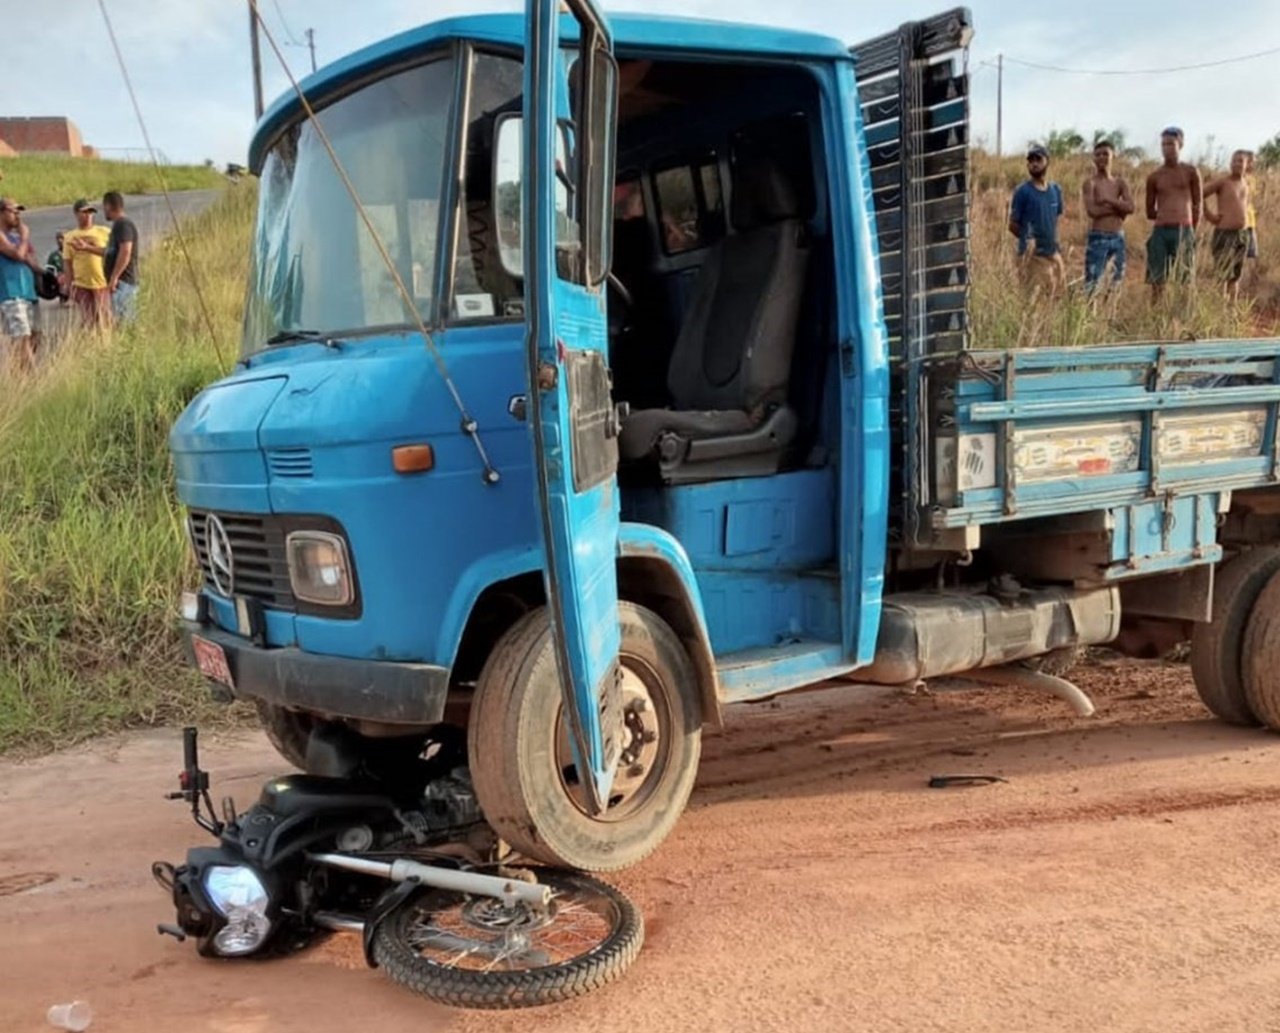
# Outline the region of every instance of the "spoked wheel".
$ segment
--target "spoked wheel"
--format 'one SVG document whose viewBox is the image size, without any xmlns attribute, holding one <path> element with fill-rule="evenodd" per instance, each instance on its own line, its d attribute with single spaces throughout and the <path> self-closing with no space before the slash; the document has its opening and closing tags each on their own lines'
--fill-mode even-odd
<svg viewBox="0 0 1280 1033">
<path fill-rule="evenodd" d="M 584 874 L 535 869 L 540 883 L 552 889 L 551 903 L 544 908 L 522 903 L 509 906 L 497 899 L 432 889 L 411 897 L 379 925 L 373 940 L 373 958 L 395 982 L 444 1004 L 467 1008 L 519 1008 L 559 1002 L 583 995 L 616 979 L 633 963 L 643 942 L 643 921 L 636 907 L 615 888 Z"/>
</svg>

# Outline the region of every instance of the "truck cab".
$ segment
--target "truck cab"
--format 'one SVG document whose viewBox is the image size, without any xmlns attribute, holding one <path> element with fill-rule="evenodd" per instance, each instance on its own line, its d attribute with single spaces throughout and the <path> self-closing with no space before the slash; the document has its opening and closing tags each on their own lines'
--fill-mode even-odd
<svg viewBox="0 0 1280 1033">
<path fill-rule="evenodd" d="M 265 113 L 250 150 L 260 189 L 242 352 L 235 371 L 199 394 L 171 432 L 177 483 L 204 583 L 184 603 L 184 630 L 194 661 L 222 695 L 251 700 L 284 757 L 318 774 L 413 760 L 425 750 L 455 749 L 491 825 L 524 855 L 597 872 L 635 864 L 674 826 L 695 781 L 702 729 L 726 707 L 845 675 L 892 684 L 1001 665 L 1116 637 L 1124 580 L 1190 571 L 1191 588 L 1135 607 L 1174 620 L 1204 619 L 1220 547 L 1214 529 L 1235 488 L 1259 484 L 1274 431 L 1274 385 L 1259 365 L 1250 397 L 1224 396 L 1211 433 L 1184 419 L 1181 442 L 1204 461 L 1180 477 L 1147 418 L 1173 393 L 1149 350 L 1103 360 L 972 352 L 968 339 L 968 11 L 957 9 L 855 46 L 809 33 L 651 16 L 603 16 L 589 0 L 529 0 L 525 13 L 444 20 L 394 37 L 322 69 Z M 1161 370 L 1226 362 L 1275 363 L 1276 348 L 1257 343 L 1160 358 Z M 1029 560 L 1028 534 L 1059 545 Z"/>
</svg>

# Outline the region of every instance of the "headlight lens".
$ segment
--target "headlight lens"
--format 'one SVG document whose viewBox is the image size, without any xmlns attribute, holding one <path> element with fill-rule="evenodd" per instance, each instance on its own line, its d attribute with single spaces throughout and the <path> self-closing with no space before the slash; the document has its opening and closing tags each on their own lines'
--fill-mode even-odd
<svg viewBox="0 0 1280 1033">
<path fill-rule="evenodd" d="M 267 891 L 255 872 L 250 868 L 242 866 L 213 866 L 208 869 L 204 878 L 204 888 L 211 904 L 226 920 L 226 925 L 214 936 L 213 945 L 219 954 L 230 956 L 249 954 L 258 949 L 266 939 L 271 930 L 271 922 L 267 914 L 270 902 Z"/>
<path fill-rule="evenodd" d="M 286 540 L 286 549 L 292 591 L 297 599 L 314 604 L 337 606 L 349 605 L 354 599 L 354 589 L 346 543 L 338 534 L 314 531 L 300 531 L 289 534 Z"/>
</svg>

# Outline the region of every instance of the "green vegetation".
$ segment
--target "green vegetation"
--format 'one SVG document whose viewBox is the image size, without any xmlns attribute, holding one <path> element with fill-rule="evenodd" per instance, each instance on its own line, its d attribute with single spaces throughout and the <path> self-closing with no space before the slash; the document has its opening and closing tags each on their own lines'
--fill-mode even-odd
<svg viewBox="0 0 1280 1033">
<path fill-rule="evenodd" d="M 168 429 L 187 402 L 222 371 L 178 250 L 167 243 L 143 259 L 140 321 L 114 336 L 71 335 L 34 377 L 0 379 L 0 725 L 0 749 L 52 747 L 121 727 L 196 718 L 207 706 L 207 690 L 184 666 L 173 630 L 178 594 L 195 581 L 166 448 Z M 185 232 L 222 353 L 229 362 L 236 355 L 254 197 L 252 185 L 233 187 Z"/>
<path fill-rule="evenodd" d="M 152 164 L 68 157 L 64 155 L 33 154 L 0 159 L 0 194 L 14 197 L 21 203 L 31 208 L 71 203 L 79 197 L 98 199 L 108 190 L 117 190 L 126 194 L 155 194 L 161 192 L 160 178 Z M 215 188 L 226 185 L 227 181 L 216 169 L 202 166 L 163 165 L 164 182 L 170 190 Z"/>
<path fill-rule="evenodd" d="M 1154 163 L 1116 160 L 1116 172 L 1129 180 L 1139 210 L 1127 220 L 1128 267 L 1124 288 L 1119 293 L 1091 300 L 1083 292 L 1084 246 L 1088 227 L 1080 195 L 1081 184 L 1093 171 L 1090 157 L 1077 154 L 1051 163 L 1049 177 L 1061 184 L 1068 213 L 1059 226 L 1068 284 L 1064 298 L 1028 297 L 1019 281 L 1015 242 L 1006 229 L 1011 192 L 1027 176 L 1023 156 L 998 158 L 978 152 L 974 156 L 974 191 L 972 199 L 972 282 L 971 309 L 974 346 L 1002 348 L 1053 345 L 1083 345 L 1120 341 L 1177 340 L 1269 336 L 1280 334 L 1280 259 L 1275 242 L 1280 225 L 1280 170 L 1259 172 L 1255 177 L 1262 257 L 1247 264 L 1238 307 L 1229 306 L 1213 277 L 1209 243 L 1212 227 L 1205 222 L 1198 233 L 1197 283 L 1183 290 L 1171 285 L 1158 305 L 1152 305 L 1145 279 L 1145 245 L 1150 228 L 1144 216 L 1144 183 Z M 1225 170 L 1202 170 L 1206 178 Z"/>
</svg>

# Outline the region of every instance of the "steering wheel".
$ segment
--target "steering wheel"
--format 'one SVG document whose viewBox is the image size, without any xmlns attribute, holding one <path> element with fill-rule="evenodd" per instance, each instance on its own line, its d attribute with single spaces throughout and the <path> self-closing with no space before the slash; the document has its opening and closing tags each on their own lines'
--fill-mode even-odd
<svg viewBox="0 0 1280 1033">
<path fill-rule="evenodd" d="M 611 339 L 619 339 L 630 327 L 634 303 L 632 294 L 615 274 L 611 270 L 606 278 L 608 292 L 612 297 L 607 307 L 609 332 Z M 620 304 L 613 301 L 615 297 Z"/>
<path fill-rule="evenodd" d="M 634 301 L 630 292 L 618 277 L 611 270 L 607 275 L 606 279 L 608 284 L 619 297 L 627 308 L 630 309 L 634 306 Z"/>
</svg>

